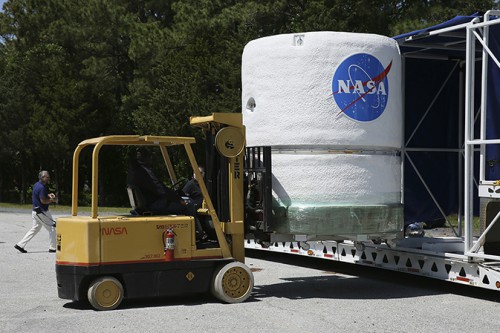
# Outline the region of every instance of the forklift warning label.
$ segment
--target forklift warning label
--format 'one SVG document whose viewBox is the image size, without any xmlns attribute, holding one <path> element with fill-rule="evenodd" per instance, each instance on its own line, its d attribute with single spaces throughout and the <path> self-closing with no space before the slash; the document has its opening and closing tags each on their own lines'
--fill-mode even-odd
<svg viewBox="0 0 500 333">
<path fill-rule="evenodd" d="M 159 225 L 159 224 L 156 225 L 156 229 L 164 230 L 165 229 L 169 229 L 167 228 L 171 227 L 175 229 L 181 229 L 188 228 L 188 224 L 187 223 L 183 223 L 183 224 L 164 224 Z"/>
<path fill-rule="evenodd" d="M 352 55 L 344 60 L 338 67 L 333 76 L 332 85 L 333 98 L 342 113 L 354 120 L 366 122 L 377 119 L 384 111 L 387 105 L 389 90 L 388 75 L 392 66 L 392 60 L 385 68 L 378 59 L 371 55 L 362 53 Z"/>
</svg>

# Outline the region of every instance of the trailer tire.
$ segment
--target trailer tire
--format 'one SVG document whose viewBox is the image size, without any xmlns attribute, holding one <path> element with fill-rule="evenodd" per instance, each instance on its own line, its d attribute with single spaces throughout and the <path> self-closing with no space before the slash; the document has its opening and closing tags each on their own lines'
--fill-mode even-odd
<svg viewBox="0 0 500 333">
<path fill-rule="evenodd" d="M 117 308 L 120 304 L 123 299 L 124 295 L 124 290 L 122 285 L 120 281 L 113 277 L 105 276 L 107 277 L 100 277 L 91 282 L 87 294 L 89 302 L 96 310 L 112 310 Z"/>
<path fill-rule="evenodd" d="M 252 291 L 254 283 L 254 279 L 253 274 L 247 266 L 239 262 L 232 262 L 215 271 L 212 281 L 211 288 L 211 294 L 221 301 L 228 303 L 239 303 L 245 301 L 250 295 Z"/>
</svg>

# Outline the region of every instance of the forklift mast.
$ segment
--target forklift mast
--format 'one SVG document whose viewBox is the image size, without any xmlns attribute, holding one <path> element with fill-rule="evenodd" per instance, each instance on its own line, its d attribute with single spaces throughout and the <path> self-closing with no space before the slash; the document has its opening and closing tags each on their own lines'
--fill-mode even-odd
<svg viewBox="0 0 500 333">
<path fill-rule="evenodd" d="M 224 234 L 231 237 L 230 244 L 233 257 L 240 262 L 244 262 L 244 191 L 243 187 L 244 181 L 243 169 L 245 150 L 245 129 L 242 122 L 242 114 L 213 113 L 212 115 L 203 117 L 190 117 L 190 124 L 201 128 L 207 141 L 207 155 L 206 178 L 208 196 L 213 201 L 211 206 L 216 207 Z M 218 234 L 219 238 L 224 236 Z M 195 173 L 200 172 L 195 169 Z M 197 177 L 202 177 L 198 173 Z"/>
<path fill-rule="evenodd" d="M 254 238 L 264 241 L 268 240 L 266 235 L 272 231 L 272 218 L 273 214 L 272 195 L 272 186 L 271 147 L 267 146 L 261 146 L 257 147 L 246 147 L 245 164 L 245 234 L 254 234 Z"/>
</svg>

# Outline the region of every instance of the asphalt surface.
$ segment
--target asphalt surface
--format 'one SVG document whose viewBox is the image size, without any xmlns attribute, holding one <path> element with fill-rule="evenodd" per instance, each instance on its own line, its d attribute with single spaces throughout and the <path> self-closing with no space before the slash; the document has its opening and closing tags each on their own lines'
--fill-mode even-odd
<svg viewBox="0 0 500 333">
<path fill-rule="evenodd" d="M 125 300 L 117 310 L 104 312 L 94 311 L 87 303 L 76 303 L 58 298 L 54 265 L 55 255 L 48 252 L 48 232 L 43 228 L 27 246 L 28 254 L 22 254 L 13 248 L 32 224 L 29 211 L 0 212 L 0 332 L 229 332 L 452 332 L 483 331 L 498 332 L 500 327 L 500 293 L 387 271 L 308 258 L 254 251 L 247 251 L 247 265 L 254 271 L 255 287 L 251 297 L 244 304 L 222 304 L 209 295 L 141 300 Z"/>
</svg>

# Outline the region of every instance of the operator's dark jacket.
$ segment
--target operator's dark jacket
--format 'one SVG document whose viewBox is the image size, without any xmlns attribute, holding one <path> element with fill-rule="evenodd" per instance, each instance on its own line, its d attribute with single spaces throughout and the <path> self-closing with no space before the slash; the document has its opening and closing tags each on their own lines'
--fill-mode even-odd
<svg viewBox="0 0 500 333">
<path fill-rule="evenodd" d="M 182 191 L 186 194 L 192 199 L 193 203 L 196 207 L 197 208 L 201 207 L 201 205 L 203 201 L 203 195 L 200 188 L 199 184 L 197 180 L 193 178 L 189 181 L 186 184 L 183 188 Z"/>
</svg>

